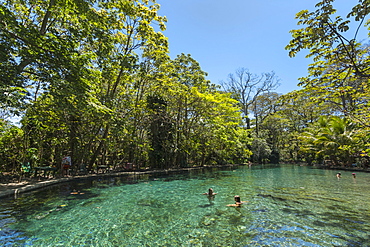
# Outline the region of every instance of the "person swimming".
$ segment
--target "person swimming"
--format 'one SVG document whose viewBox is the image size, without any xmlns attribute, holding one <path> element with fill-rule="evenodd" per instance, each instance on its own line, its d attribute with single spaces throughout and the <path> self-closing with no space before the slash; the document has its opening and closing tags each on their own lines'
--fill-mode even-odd
<svg viewBox="0 0 370 247">
<path fill-rule="evenodd" d="M 245 201 L 241 201 L 241 199 L 239 195 L 236 195 L 234 196 L 235 204 L 229 204 L 226 206 L 241 207 L 242 204 L 247 202 Z"/>
<path fill-rule="evenodd" d="M 208 199 L 210 203 L 213 203 L 213 201 L 215 197 L 216 194 L 218 194 L 214 192 L 212 188 L 209 188 L 208 192 L 207 193 L 203 193 L 203 195 L 207 195 Z"/>
<path fill-rule="evenodd" d="M 336 174 L 336 176 L 338 179 L 341 178 L 341 173 L 340 172 Z"/>
<path fill-rule="evenodd" d="M 217 194 L 216 192 L 215 194 L 212 188 L 209 188 L 208 193 L 203 193 L 203 195 L 213 196 Z"/>
</svg>

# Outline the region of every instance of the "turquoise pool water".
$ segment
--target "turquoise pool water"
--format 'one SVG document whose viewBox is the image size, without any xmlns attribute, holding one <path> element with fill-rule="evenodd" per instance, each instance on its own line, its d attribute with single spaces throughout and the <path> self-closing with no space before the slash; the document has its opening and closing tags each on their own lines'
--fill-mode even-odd
<svg viewBox="0 0 370 247">
<path fill-rule="evenodd" d="M 241 167 L 223 170 L 215 169 L 168 175 L 152 175 L 125 177 L 83 181 L 61 185 L 22 195 L 16 199 L 0 199 L 0 246 L 370 246 L 370 173 L 357 172 L 357 179 L 352 178 L 351 172 L 341 171 L 343 178 L 337 179 L 335 175 L 338 171 L 314 169 L 307 167 L 285 165 L 277 166 L 265 166 Z M 240 195 L 243 201 L 249 201 L 240 208 L 228 207 L 226 205 L 234 202 L 233 195 Z M 218 193 L 212 202 L 203 194 L 211 187 Z"/>
</svg>

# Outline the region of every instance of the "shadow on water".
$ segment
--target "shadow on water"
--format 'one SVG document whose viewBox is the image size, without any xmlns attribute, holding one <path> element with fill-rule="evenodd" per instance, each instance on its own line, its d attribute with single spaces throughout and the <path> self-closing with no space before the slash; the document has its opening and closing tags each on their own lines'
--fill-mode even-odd
<svg viewBox="0 0 370 247">
<path fill-rule="evenodd" d="M 215 204 L 212 203 L 208 204 L 198 205 L 198 207 L 202 208 L 206 208 L 210 207 L 214 205 Z"/>
<path fill-rule="evenodd" d="M 315 215 L 312 211 L 308 210 L 302 210 L 291 208 L 282 208 L 284 209 L 280 209 L 284 212 L 289 214 L 293 214 L 293 215 L 301 217 L 304 216 L 313 216 Z"/>
<path fill-rule="evenodd" d="M 255 170 L 259 170 L 274 169 L 280 169 L 282 165 L 278 164 L 263 164 L 259 165 L 252 165 L 250 168 L 250 169 Z"/>
<path fill-rule="evenodd" d="M 268 199 L 272 199 L 272 200 L 277 202 L 278 203 L 284 202 L 286 207 L 292 207 L 287 203 L 301 204 L 303 203 L 297 200 L 289 199 L 276 196 L 275 196 L 268 194 L 257 194 L 258 197 L 266 198 Z"/>
<path fill-rule="evenodd" d="M 12 210 L 9 214 L 16 219 L 23 220 L 23 221 L 29 217 L 35 215 L 40 218 L 45 217 L 50 213 L 62 210 L 64 211 L 69 210 L 70 207 L 65 206 L 75 204 L 80 201 L 91 199 L 97 197 L 98 195 L 92 192 L 89 188 L 90 184 L 82 183 L 84 184 L 72 183 L 67 184 L 62 184 L 53 186 L 36 191 L 20 195 L 17 199 L 9 202 L 11 206 Z M 40 215 L 40 211 L 45 213 Z"/>
<path fill-rule="evenodd" d="M 288 199 L 275 196 L 273 196 L 269 194 L 259 194 L 256 196 L 259 196 L 265 198 L 270 198 L 274 200 L 283 201 L 288 201 Z"/>
</svg>

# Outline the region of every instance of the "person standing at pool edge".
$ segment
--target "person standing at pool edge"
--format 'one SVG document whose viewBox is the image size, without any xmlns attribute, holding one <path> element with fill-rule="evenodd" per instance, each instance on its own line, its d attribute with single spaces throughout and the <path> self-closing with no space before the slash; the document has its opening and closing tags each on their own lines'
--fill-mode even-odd
<svg viewBox="0 0 370 247">
<path fill-rule="evenodd" d="M 65 176 L 69 176 L 69 170 L 70 170 L 72 165 L 71 161 L 71 157 L 68 151 L 68 153 L 62 160 L 62 176 L 67 175 Z"/>
</svg>

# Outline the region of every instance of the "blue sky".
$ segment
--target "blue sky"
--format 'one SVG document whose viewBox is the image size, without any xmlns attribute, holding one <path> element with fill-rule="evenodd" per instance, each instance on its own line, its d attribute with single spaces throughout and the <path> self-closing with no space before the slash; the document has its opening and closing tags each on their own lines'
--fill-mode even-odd
<svg viewBox="0 0 370 247">
<path fill-rule="evenodd" d="M 319 0 L 232 0 L 225 1 L 217 0 L 156 0 L 161 6 L 159 14 L 168 18 L 167 29 L 164 33 L 169 39 L 170 53 L 172 58 L 181 53 L 189 54 L 200 63 L 202 70 L 208 73 L 208 78 L 213 83 L 217 84 L 222 80 L 226 81 L 228 74 L 233 73 L 239 68 L 244 67 L 254 74 L 273 71 L 280 79 L 280 87 L 276 90 L 280 93 L 286 93 L 298 89 L 298 78 L 307 75 L 307 66 L 311 63 L 311 59 L 306 59 L 304 52 L 293 58 L 288 57 L 288 52 L 284 49 L 291 39 L 290 30 L 299 28 L 296 24 L 295 14 L 304 9 L 314 10 L 314 6 Z M 348 13 L 350 9 L 358 1 L 338 0 L 334 3 L 335 7 Z"/>
</svg>

